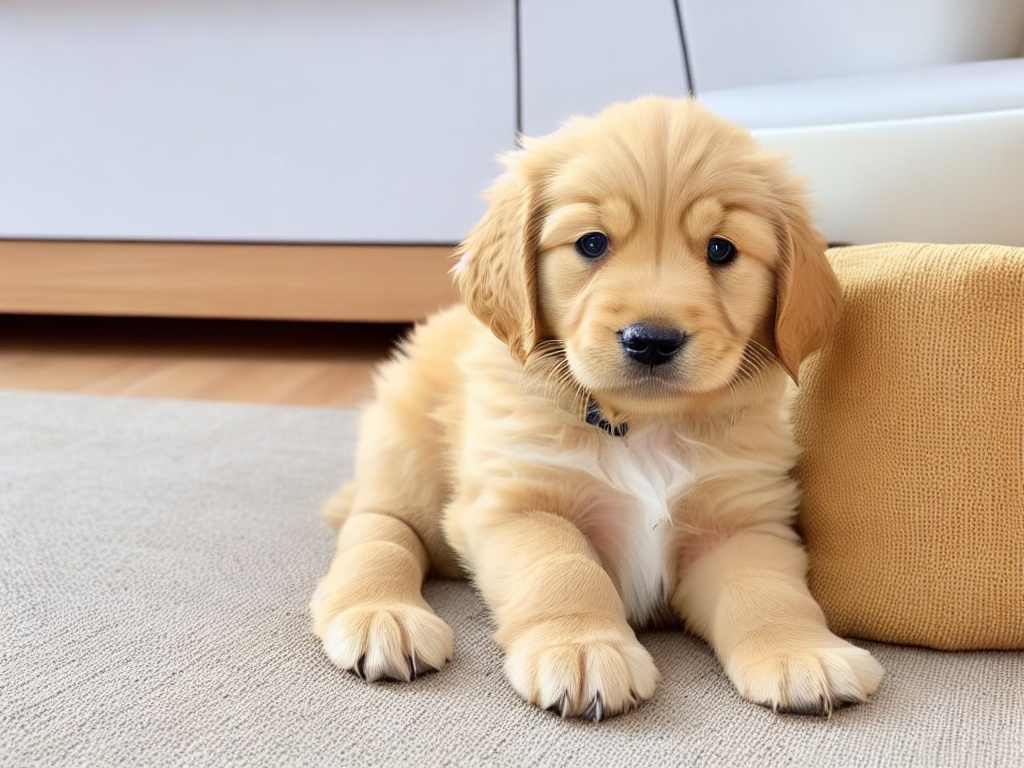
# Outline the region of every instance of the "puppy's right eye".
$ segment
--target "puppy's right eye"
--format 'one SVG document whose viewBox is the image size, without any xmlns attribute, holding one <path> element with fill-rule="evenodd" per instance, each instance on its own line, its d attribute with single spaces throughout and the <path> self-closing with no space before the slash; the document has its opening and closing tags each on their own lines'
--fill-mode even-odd
<svg viewBox="0 0 1024 768">
<path fill-rule="evenodd" d="M 595 259 L 604 255 L 608 248 L 608 238 L 604 233 L 598 232 L 591 232 L 584 235 L 576 241 L 575 246 L 578 253 L 582 256 L 589 259 Z"/>
</svg>

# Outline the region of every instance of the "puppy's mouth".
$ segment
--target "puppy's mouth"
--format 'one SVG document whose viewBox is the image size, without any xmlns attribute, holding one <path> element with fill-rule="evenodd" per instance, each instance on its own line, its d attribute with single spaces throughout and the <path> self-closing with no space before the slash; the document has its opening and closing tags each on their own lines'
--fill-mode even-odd
<svg viewBox="0 0 1024 768">
<path fill-rule="evenodd" d="M 576 381 L 593 396 L 601 400 L 610 399 L 620 403 L 646 403 L 646 407 L 657 407 L 659 400 L 669 407 L 681 398 L 700 397 L 728 389 L 732 385 L 754 376 L 763 368 L 763 363 L 753 358 L 750 350 L 720 351 L 711 356 L 696 347 L 688 346 L 671 355 L 668 359 L 651 359 L 651 355 L 637 355 L 608 346 L 599 350 L 585 351 L 580 356 L 567 351 L 567 365 Z"/>
<path fill-rule="evenodd" d="M 632 360 L 617 359 L 607 363 L 597 360 L 589 360 L 584 364 L 575 366 L 571 360 L 569 366 L 573 369 L 576 380 L 589 392 L 598 398 L 609 397 L 617 400 L 648 401 L 677 397 L 689 393 L 693 388 L 684 361 L 677 361 L 664 365 L 642 364 Z"/>
<path fill-rule="evenodd" d="M 652 364 L 648 360 L 640 361 L 630 358 L 617 360 L 610 373 L 598 376 L 590 389 L 595 395 L 604 394 L 619 399 L 632 399 L 640 401 L 653 401 L 686 397 L 699 397 L 721 392 L 758 378 L 767 369 L 776 367 L 774 358 L 769 351 L 756 342 L 750 341 L 745 346 L 704 359 L 696 349 L 691 349 L 663 364 Z"/>
<path fill-rule="evenodd" d="M 589 408 L 587 420 L 626 420 L 639 414 L 654 415 L 678 409 L 682 402 L 727 392 L 746 378 L 754 378 L 766 366 L 758 349 L 733 349 L 731 345 L 705 350 L 698 340 L 688 337 L 685 344 L 671 354 L 663 348 L 652 353 L 637 342 L 630 353 L 618 339 L 616 344 L 603 343 L 577 346 L 568 341 L 549 339 L 538 348 L 532 365 L 547 391 L 565 402 L 565 407 L 573 411 Z M 665 359 L 650 359 L 650 354 Z"/>
<path fill-rule="evenodd" d="M 643 367 L 632 364 L 624 367 L 617 379 L 610 387 L 600 388 L 610 394 L 634 396 L 640 398 L 655 398 L 660 396 L 682 394 L 687 390 L 686 377 L 678 370 L 676 365 L 669 367 Z"/>
</svg>

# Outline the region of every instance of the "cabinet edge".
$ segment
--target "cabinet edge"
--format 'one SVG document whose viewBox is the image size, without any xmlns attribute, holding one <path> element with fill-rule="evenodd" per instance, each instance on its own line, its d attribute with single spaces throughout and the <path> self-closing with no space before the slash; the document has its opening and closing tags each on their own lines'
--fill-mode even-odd
<svg viewBox="0 0 1024 768">
<path fill-rule="evenodd" d="M 382 322 L 415 321 L 458 299 L 447 273 L 454 245 L 375 245 L 251 244 L 27 240 L 0 240 L 0 313 L 26 313 Z"/>
</svg>

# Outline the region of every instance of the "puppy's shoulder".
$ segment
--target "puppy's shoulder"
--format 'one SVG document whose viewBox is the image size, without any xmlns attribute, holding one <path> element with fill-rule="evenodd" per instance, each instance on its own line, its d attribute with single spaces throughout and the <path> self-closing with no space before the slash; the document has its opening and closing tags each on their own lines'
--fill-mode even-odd
<svg viewBox="0 0 1024 768">
<path fill-rule="evenodd" d="M 378 367 L 375 382 L 378 396 L 394 395 L 434 401 L 461 397 L 468 379 L 480 376 L 482 371 L 493 372 L 516 369 L 505 347 L 464 305 L 458 304 L 437 312 L 415 326 L 406 337 L 399 342 L 393 355 Z"/>
</svg>

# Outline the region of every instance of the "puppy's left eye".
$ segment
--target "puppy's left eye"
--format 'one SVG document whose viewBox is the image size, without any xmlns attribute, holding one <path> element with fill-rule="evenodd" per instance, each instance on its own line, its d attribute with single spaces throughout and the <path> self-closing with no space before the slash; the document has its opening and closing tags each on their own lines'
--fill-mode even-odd
<svg viewBox="0 0 1024 768">
<path fill-rule="evenodd" d="M 584 235 L 576 241 L 575 246 L 578 253 L 582 256 L 589 259 L 595 259 L 604 255 L 608 248 L 608 238 L 604 233 L 598 232 L 591 232 Z"/>
<path fill-rule="evenodd" d="M 723 266 L 733 261 L 737 254 L 735 246 L 729 241 L 723 238 L 715 237 L 709 240 L 707 247 L 707 258 L 709 263 L 716 266 Z"/>
</svg>

